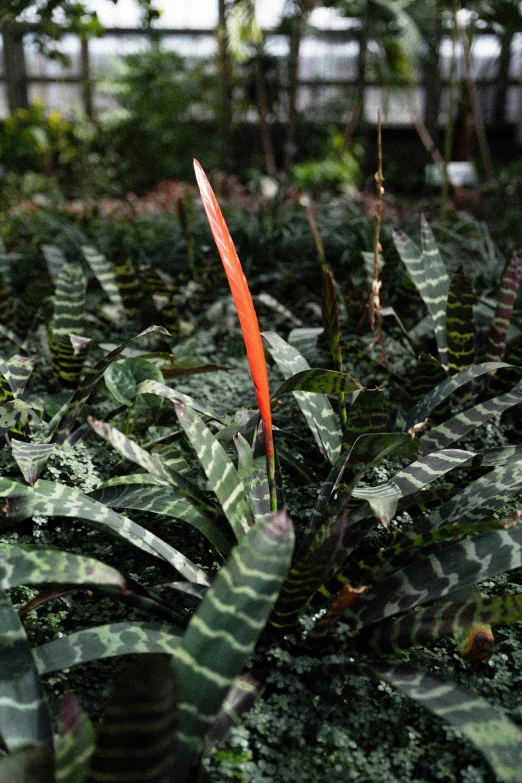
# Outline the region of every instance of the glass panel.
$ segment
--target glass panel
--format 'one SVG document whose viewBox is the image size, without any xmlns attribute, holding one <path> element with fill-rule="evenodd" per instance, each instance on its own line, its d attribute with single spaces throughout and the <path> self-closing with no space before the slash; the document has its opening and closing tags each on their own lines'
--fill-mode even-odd
<svg viewBox="0 0 522 783">
<path fill-rule="evenodd" d="M 48 77 L 75 76 L 79 75 L 81 71 L 80 54 L 80 42 L 78 37 L 73 35 L 65 35 L 56 45 L 56 49 L 63 53 L 70 61 L 68 65 L 64 65 L 59 59 L 52 59 L 40 53 L 38 46 L 33 35 L 26 35 L 24 38 L 24 43 L 27 75 L 29 79 L 32 77 Z"/>
<path fill-rule="evenodd" d="M 68 117 L 73 118 L 82 112 L 82 104 L 81 87 L 77 85 L 66 84 L 56 82 L 47 84 L 37 83 L 33 83 L 29 85 L 29 96 L 31 103 L 37 100 L 44 103 L 47 112 L 55 110 Z"/>
</svg>

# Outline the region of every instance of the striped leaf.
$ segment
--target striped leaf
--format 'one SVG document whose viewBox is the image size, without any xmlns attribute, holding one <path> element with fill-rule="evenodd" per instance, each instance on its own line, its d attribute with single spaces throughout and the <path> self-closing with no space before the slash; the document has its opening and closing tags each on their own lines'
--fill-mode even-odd
<svg viewBox="0 0 522 783">
<path fill-rule="evenodd" d="M 34 274 L 29 279 L 20 298 L 17 309 L 14 327 L 14 332 L 18 335 L 25 336 L 32 325 L 38 312 L 43 304 L 53 295 L 53 287 L 51 279 L 46 275 L 38 274 Z"/>
<path fill-rule="evenodd" d="M 437 551 L 439 545 L 450 541 L 459 540 L 466 536 L 493 530 L 498 530 L 503 527 L 496 519 L 486 522 L 463 524 L 453 524 L 437 528 L 421 534 L 411 535 L 397 531 L 389 531 L 387 546 L 365 559 L 349 565 L 345 570 L 347 579 L 339 577 L 339 581 L 346 581 L 366 584 L 375 583 L 390 575 L 414 559 L 418 559 L 433 551 Z"/>
<path fill-rule="evenodd" d="M 113 266 L 104 255 L 95 248 L 91 246 L 82 246 L 81 250 L 85 259 L 99 283 L 111 302 L 119 311 L 123 311 L 123 304 L 116 280 Z"/>
<path fill-rule="evenodd" d="M 158 454 L 152 454 L 138 445 L 113 426 L 105 422 L 101 422 L 89 416 L 88 421 L 94 432 L 109 443 L 123 456 L 148 471 L 153 478 L 157 479 L 163 484 L 171 485 L 185 496 L 199 503 L 204 507 L 209 505 L 206 496 L 191 479 L 185 476 L 166 465 Z"/>
<path fill-rule="evenodd" d="M 520 728 L 510 722 L 500 710 L 481 698 L 469 693 L 453 683 L 437 675 L 427 674 L 407 666 L 395 667 L 388 667 L 381 665 L 372 665 L 371 669 L 390 684 L 427 709 L 460 730 L 488 760 L 497 776 L 506 783 L 522 783 L 522 734 Z"/>
<path fill-rule="evenodd" d="M 325 336 L 332 359 L 334 363 L 335 370 L 342 373 L 343 369 L 343 362 L 340 337 L 339 316 L 339 311 L 335 283 L 329 270 L 325 270 L 321 298 L 321 310 Z M 346 402 L 344 392 L 338 392 L 339 408 L 339 412 L 342 424 L 344 429 L 346 422 Z"/>
<path fill-rule="evenodd" d="M 4 406 L 6 402 L 7 403 L 14 399 L 14 395 L 8 380 L 1 372 L 0 374 L 0 405 Z"/>
<path fill-rule="evenodd" d="M 381 433 L 386 432 L 388 425 L 388 406 L 385 394 L 380 390 L 373 390 L 363 389 L 354 395 L 354 400 L 347 414 L 347 419 L 344 432 L 345 445 L 353 444 L 360 435 L 367 433 Z"/>
<path fill-rule="evenodd" d="M 454 416 L 443 423 L 433 428 L 420 438 L 421 444 L 421 454 L 426 455 L 436 450 L 446 448 L 478 427 L 516 405 L 522 402 L 522 383 L 518 383 L 512 391 L 478 404 Z"/>
<path fill-rule="evenodd" d="M 230 418 L 210 407 L 197 401 L 190 396 L 155 381 L 144 381 L 137 386 L 136 391 L 137 394 L 156 394 L 165 398 L 171 403 L 180 402 L 200 413 L 208 417 L 225 425 L 230 424 Z"/>
<path fill-rule="evenodd" d="M 472 290 L 471 284 L 464 274 L 462 267 L 458 267 L 452 278 L 448 295 L 446 321 L 448 348 L 449 371 L 451 376 L 474 364 L 475 356 L 475 333 L 473 313 L 473 306 L 476 300 Z M 457 392 L 456 398 L 459 403 L 466 403 L 471 397 L 471 384 Z"/>
<path fill-rule="evenodd" d="M 361 390 L 361 385 L 357 380 L 344 373 L 330 370 L 320 369 L 309 369 L 296 373 L 279 385 L 273 393 L 271 398 L 276 398 L 288 392 L 299 391 L 309 392 L 319 394 L 329 394 L 350 393 Z"/>
<path fill-rule="evenodd" d="M 437 247 L 431 230 L 424 216 L 421 216 L 421 250 L 407 237 L 396 229 L 393 236 L 396 248 L 420 294 L 433 320 L 434 330 L 440 361 L 446 371 L 448 367 L 448 357 L 446 327 L 446 307 L 450 281 L 448 274 Z"/>
<path fill-rule="evenodd" d="M 222 568 L 189 625 L 173 655 L 181 684 L 181 721 L 177 737 L 179 746 L 175 767 L 181 779 L 195 767 L 203 748 L 204 737 L 212 726 L 231 687 L 244 666 L 268 617 L 290 563 L 293 546 L 293 533 L 291 523 L 285 512 L 277 512 L 269 520 L 252 527 L 234 550 L 227 564 Z"/>
<path fill-rule="evenodd" d="M 236 678 L 223 703 L 218 714 L 213 723 L 209 734 L 206 738 L 205 749 L 205 754 L 214 743 L 221 743 L 225 741 L 230 733 L 230 729 L 239 724 L 242 714 L 248 711 L 253 705 L 259 693 L 260 683 L 248 672 Z"/>
<path fill-rule="evenodd" d="M 488 518 L 511 498 L 519 494 L 522 488 L 522 462 L 511 462 L 507 465 L 500 465 L 487 474 L 472 482 L 441 506 L 429 518 L 430 526 L 437 527 L 457 521 L 464 523 Z"/>
<path fill-rule="evenodd" d="M 408 390 L 415 403 L 421 401 L 436 387 L 444 382 L 446 378 L 446 374 L 440 362 L 429 354 L 421 354 L 409 385 Z M 434 408 L 431 414 L 431 418 L 436 422 L 445 421 L 450 414 L 450 406 L 448 398 Z"/>
<path fill-rule="evenodd" d="M 119 294 L 123 304 L 126 314 L 130 316 L 135 314 L 142 308 L 142 293 L 138 274 L 131 260 L 118 257 L 113 264 L 113 272 Z"/>
<path fill-rule="evenodd" d="M 376 487 L 367 487 L 355 488 L 352 494 L 355 498 L 367 500 L 378 518 L 386 525 L 394 516 L 399 498 L 408 496 L 418 492 L 428 484 L 444 475 L 451 470 L 470 462 L 477 454 L 468 451 L 447 449 L 439 451 L 413 463 L 395 475 L 386 483 Z"/>
<path fill-rule="evenodd" d="M 92 558 L 76 555 L 63 551 L 47 549 L 39 547 L 17 544 L 0 544 L 0 590 L 5 590 L 18 585 L 40 584 L 48 582 L 74 584 L 89 584 L 113 585 L 124 590 L 125 582 L 122 576 L 114 569 Z"/>
<path fill-rule="evenodd" d="M 206 515 L 193 504 L 171 487 L 151 483 L 151 479 L 149 475 L 140 476 L 135 474 L 130 476 L 118 477 L 107 482 L 89 495 L 95 500 L 111 508 L 143 510 L 147 512 L 181 520 L 200 532 L 221 554 L 227 556 L 234 542 L 228 523 L 222 519 Z"/>
<path fill-rule="evenodd" d="M 35 443 L 30 443 L 11 438 L 11 447 L 13 456 L 25 479 L 32 487 L 36 483 L 42 470 L 49 458 L 56 448 L 55 444 Z"/>
<path fill-rule="evenodd" d="M 65 441 L 72 431 L 75 422 L 94 389 L 103 376 L 106 369 L 111 363 L 119 358 L 124 349 L 134 341 L 145 335 L 155 332 L 169 336 L 167 331 L 160 326 L 152 326 L 119 346 L 110 352 L 94 366 L 89 371 L 80 383 L 56 429 L 52 441 L 60 445 Z"/>
<path fill-rule="evenodd" d="M 278 635 L 286 633 L 293 629 L 297 623 L 300 616 L 304 611 L 317 591 L 328 577 L 329 573 L 341 546 L 347 519 L 347 510 L 341 513 L 336 509 L 331 513 L 329 518 L 317 531 L 311 544 L 302 556 L 295 559 L 286 578 L 283 583 L 280 593 L 269 619 L 272 631 Z"/>
<path fill-rule="evenodd" d="M 35 745 L 22 748 L 2 758 L 0 762 L 0 783 L 55 783 L 54 766 L 54 754 L 51 748 Z"/>
<path fill-rule="evenodd" d="M 213 490 L 216 495 L 237 539 L 240 540 L 254 522 L 251 505 L 242 482 L 231 460 L 219 442 L 200 417 L 194 410 L 180 402 L 175 402 L 174 406 L 180 423 L 188 439 L 196 454 Z"/>
<path fill-rule="evenodd" d="M 340 426 L 329 400 L 324 394 L 311 393 L 306 391 L 293 391 L 294 396 L 323 455 L 333 464 L 341 451 L 342 435 Z M 270 353 L 286 380 L 290 379 L 297 374 L 310 370 L 308 363 L 296 348 L 290 345 L 273 332 L 264 332 L 263 336 L 268 344 Z"/>
<path fill-rule="evenodd" d="M 414 406 L 408 414 L 406 418 L 406 428 L 408 429 L 428 417 L 432 411 L 452 394 L 470 381 L 499 369 L 510 366 L 502 362 L 485 362 L 473 366 L 456 374 L 441 383 Z"/>
<path fill-rule="evenodd" d="M 447 546 L 440 551 L 419 559 L 393 575 L 370 587 L 359 597 L 350 617 L 345 619 L 356 628 L 361 628 L 410 608 L 437 600 L 467 585 L 471 585 L 518 567 L 522 564 L 522 529 L 491 531 Z"/>
<path fill-rule="evenodd" d="M 35 488 L 27 487 L 16 482 L 0 478 L 0 497 L 8 499 L 4 507 L 4 516 L 15 521 L 26 519 L 34 515 L 71 517 L 89 522 L 91 526 L 108 532 L 128 542 L 149 554 L 159 557 L 185 576 L 188 580 L 203 584 L 209 584 L 206 574 L 181 553 L 146 529 L 89 497 L 78 489 L 40 479 Z"/>
<path fill-rule="evenodd" d="M 54 306 L 54 313 L 51 325 L 52 332 L 55 339 L 65 335 L 74 334 L 81 335 L 84 327 L 84 317 L 86 282 L 82 269 L 78 264 L 65 264 L 60 271 L 56 283 Z"/>
<path fill-rule="evenodd" d="M 415 645 L 426 645 L 443 637 L 465 631 L 474 626 L 478 628 L 491 625 L 507 625 L 522 620 L 522 594 L 484 598 L 480 597 L 473 600 L 460 600 L 421 608 L 420 610 L 387 620 L 364 629 L 357 639 L 357 645 L 369 649 L 373 652 L 386 653 L 402 650 Z"/>
<path fill-rule="evenodd" d="M 64 697 L 60 706 L 60 723 L 55 755 L 56 773 L 56 783 L 83 783 L 88 769 L 89 761 L 95 746 L 95 739 L 94 730 L 88 717 L 81 709 L 72 693 L 68 692 Z"/>
<path fill-rule="evenodd" d="M 129 622 L 113 623 L 79 631 L 33 648 L 32 652 L 37 670 L 41 676 L 93 661 L 124 655 L 147 653 L 171 653 L 178 643 L 180 638 L 170 626 L 154 622 Z"/>
<path fill-rule="evenodd" d="M 175 779 L 176 730 L 179 724 L 179 685 L 176 673 L 171 661 L 164 655 L 154 654 L 132 660 L 117 679 L 104 709 L 96 740 L 96 748 L 91 758 L 89 772 L 86 783 L 132 783 L 138 780 L 142 783 L 163 783 Z"/>
<path fill-rule="evenodd" d="M 5 364 L 5 376 L 15 396 L 19 398 L 23 395 L 26 385 L 32 373 L 35 361 L 35 357 L 28 357 L 20 355 L 13 355 Z"/>
<path fill-rule="evenodd" d="M 0 736 L 9 751 L 14 751 L 28 744 L 36 743 L 51 749 L 53 745 L 53 730 L 50 716 L 25 632 L 16 612 L 2 586 L 0 590 L 0 621 L 1 625 L 0 642 L 0 699 L 2 706 L 0 713 Z M 0 573 L 2 582 L 6 581 L 7 562 L 0 561 Z M 4 767 L 4 780 L 11 782 Z M 6 587 L 11 586 L 8 579 Z"/>
<path fill-rule="evenodd" d="M 75 334 L 64 334 L 54 339 L 51 334 L 50 345 L 53 370 L 56 376 L 67 386 L 75 386 L 82 371 L 87 354 L 91 339 Z"/>
<path fill-rule="evenodd" d="M 490 329 L 486 356 L 489 361 L 499 361 L 503 358 L 507 332 L 518 292 L 522 275 L 522 251 L 513 254 L 511 258 L 507 263 L 502 278 L 498 298 L 497 308 Z"/>
<path fill-rule="evenodd" d="M 60 247 L 52 244 L 42 244 L 41 248 L 47 267 L 50 276 L 55 284 L 58 279 L 62 269 L 67 263 L 66 259 Z"/>
<path fill-rule="evenodd" d="M 517 383 L 520 377 L 520 370 L 518 369 L 522 364 L 522 335 L 519 335 L 507 344 L 504 353 L 504 361 L 514 366 L 514 367 L 497 371 L 489 384 L 489 390 L 490 394 L 500 394 L 509 390 Z"/>
</svg>

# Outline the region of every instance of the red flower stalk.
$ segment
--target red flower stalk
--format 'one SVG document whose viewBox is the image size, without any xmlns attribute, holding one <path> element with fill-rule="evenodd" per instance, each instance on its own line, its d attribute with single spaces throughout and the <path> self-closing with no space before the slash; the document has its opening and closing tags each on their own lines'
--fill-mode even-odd
<svg viewBox="0 0 522 783">
<path fill-rule="evenodd" d="M 257 318 L 249 288 L 234 245 L 213 190 L 199 162 L 194 159 L 194 167 L 197 181 L 209 224 L 222 261 L 239 318 L 261 418 L 269 471 L 269 479 L 273 479 L 275 465 L 269 388 L 265 356 Z"/>
</svg>

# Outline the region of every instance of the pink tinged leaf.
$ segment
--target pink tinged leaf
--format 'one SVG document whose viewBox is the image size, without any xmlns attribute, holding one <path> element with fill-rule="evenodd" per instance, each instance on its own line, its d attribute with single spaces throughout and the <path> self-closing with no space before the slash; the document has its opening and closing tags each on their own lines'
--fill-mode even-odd
<svg viewBox="0 0 522 783">
<path fill-rule="evenodd" d="M 230 234 L 211 186 L 199 162 L 194 159 L 194 168 L 202 200 L 214 239 L 216 243 L 225 271 L 237 311 L 243 336 L 259 409 L 261 416 L 267 459 L 272 460 L 274 456 L 269 386 L 264 351 L 257 318 L 249 288 Z"/>
</svg>

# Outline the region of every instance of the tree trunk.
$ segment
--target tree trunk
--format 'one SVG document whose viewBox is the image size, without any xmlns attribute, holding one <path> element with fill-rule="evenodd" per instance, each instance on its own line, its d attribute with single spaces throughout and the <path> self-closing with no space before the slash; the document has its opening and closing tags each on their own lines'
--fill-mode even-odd
<svg viewBox="0 0 522 783">
<path fill-rule="evenodd" d="M 284 167 L 285 171 L 288 171 L 294 159 L 296 151 L 296 136 L 298 112 L 298 91 L 299 69 L 299 56 L 301 41 L 305 25 L 305 11 L 302 11 L 294 17 L 290 41 L 289 64 L 289 84 L 288 99 L 289 103 L 287 133 L 285 148 Z"/>
<path fill-rule="evenodd" d="M 221 134 L 222 158 L 223 165 L 226 170 L 230 170 L 232 162 L 232 131 L 233 109 L 232 66 L 232 62 L 228 50 L 228 43 L 226 11 L 226 0 L 218 0 L 218 27 L 217 31 L 218 41 L 219 72 L 220 76 L 221 100 L 219 115 Z"/>
<path fill-rule="evenodd" d="M 28 108 L 29 104 L 27 79 L 23 39 L 23 34 L 14 31 L 6 27 L 2 30 L 4 50 L 4 61 L 8 104 L 10 112 L 12 113 L 21 108 Z"/>
<path fill-rule="evenodd" d="M 255 66 L 257 105 L 259 118 L 260 132 L 266 171 L 269 176 L 275 176 L 277 173 L 274 152 L 268 119 L 268 106 L 264 79 L 261 54 L 260 49 L 257 47 L 254 66 Z"/>
<path fill-rule="evenodd" d="M 442 15 L 441 0 L 436 0 L 435 9 L 435 21 L 433 35 L 426 38 L 428 49 L 424 64 L 424 76 L 426 100 L 425 105 L 425 125 L 434 142 L 438 145 L 439 131 L 439 118 L 442 89 L 441 84 L 440 65 L 440 49 L 442 37 Z"/>
<path fill-rule="evenodd" d="M 498 71 L 496 81 L 496 88 L 493 112 L 493 124 L 498 127 L 502 127 L 506 121 L 506 107 L 510 61 L 511 57 L 511 46 L 514 32 L 506 30 L 501 39 L 501 49 L 498 64 Z"/>
</svg>

